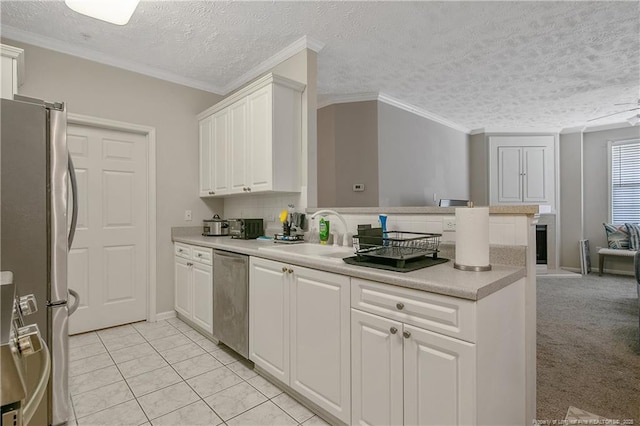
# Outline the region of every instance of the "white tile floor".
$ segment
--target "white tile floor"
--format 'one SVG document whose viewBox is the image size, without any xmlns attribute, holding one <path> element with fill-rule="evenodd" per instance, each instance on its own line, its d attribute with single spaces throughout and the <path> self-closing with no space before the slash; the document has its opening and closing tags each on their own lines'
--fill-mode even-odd
<svg viewBox="0 0 640 426">
<path fill-rule="evenodd" d="M 221 425 L 326 425 L 327 423 L 252 370 L 249 364 L 227 348 L 213 343 L 178 319 L 174 318 L 156 323 L 141 322 L 70 337 L 70 367 L 69 382 L 72 411 L 70 425 Z"/>
</svg>

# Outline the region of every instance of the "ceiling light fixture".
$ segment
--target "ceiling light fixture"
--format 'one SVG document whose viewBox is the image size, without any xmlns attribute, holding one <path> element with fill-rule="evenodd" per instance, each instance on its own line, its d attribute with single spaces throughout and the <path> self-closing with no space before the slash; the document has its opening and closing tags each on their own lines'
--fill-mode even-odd
<svg viewBox="0 0 640 426">
<path fill-rule="evenodd" d="M 640 122 L 640 114 L 637 114 L 627 119 L 627 122 L 633 126 L 635 126 L 639 124 Z"/>
<path fill-rule="evenodd" d="M 128 23 L 140 0 L 65 0 L 65 4 L 71 9 L 81 14 L 118 25 L 124 25 Z"/>
</svg>

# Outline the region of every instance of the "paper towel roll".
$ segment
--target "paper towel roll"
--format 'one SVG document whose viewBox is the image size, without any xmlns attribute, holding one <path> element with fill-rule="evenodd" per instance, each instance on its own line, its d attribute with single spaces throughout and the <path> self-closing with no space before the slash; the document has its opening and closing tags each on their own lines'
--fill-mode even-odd
<svg viewBox="0 0 640 426">
<path fill-rule="evenodd" d="M 490 270 L 489 253 L 489 207 L 477 207 L 469 208 L 463 207 L 455 209 L 456 234 L 455 261 L 454 268 L 466 270 Z"/>
</svg>

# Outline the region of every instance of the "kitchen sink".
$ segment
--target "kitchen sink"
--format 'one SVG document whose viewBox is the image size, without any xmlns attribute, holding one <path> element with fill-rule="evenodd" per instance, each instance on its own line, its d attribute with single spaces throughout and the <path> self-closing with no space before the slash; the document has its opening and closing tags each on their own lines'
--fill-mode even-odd
<svg viewBox="0 0 640 426">
<path fill-rule="evenodd" d="M 259 250 L 290 255 L 312 258 L 322 258 L 339 262 L 345 257 L 353 256 L 355 252 L 352 247 L 344 247 L 338 246 L 304 243 L 302 244 L 295 244 L 287 245 L 273 244 L 272 246 L 260 247 Z"/>
</svg>

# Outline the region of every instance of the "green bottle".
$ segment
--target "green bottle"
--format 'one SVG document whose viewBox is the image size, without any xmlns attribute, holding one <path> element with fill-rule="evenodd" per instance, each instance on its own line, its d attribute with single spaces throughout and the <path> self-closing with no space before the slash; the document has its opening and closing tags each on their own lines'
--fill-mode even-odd
<svg viewBox="0 0 640 426">
<path fill-rule="evenodd" d="M 329 221 L 328 221 L 323 218 L 321 218 L 319 224 L 319 232 L 320 244 L 325 245 L 326 245 L 329 239 L 330 231 L 330 225 Z"/>
</svg>

